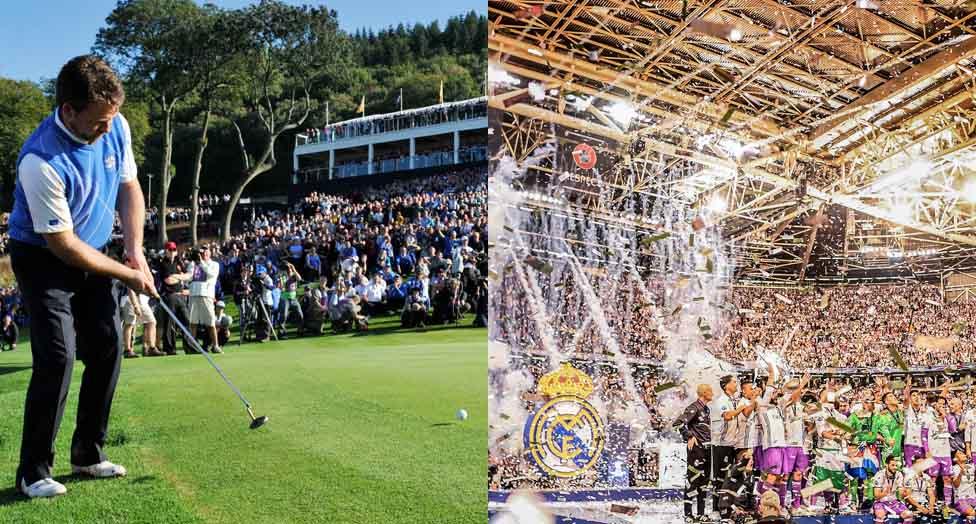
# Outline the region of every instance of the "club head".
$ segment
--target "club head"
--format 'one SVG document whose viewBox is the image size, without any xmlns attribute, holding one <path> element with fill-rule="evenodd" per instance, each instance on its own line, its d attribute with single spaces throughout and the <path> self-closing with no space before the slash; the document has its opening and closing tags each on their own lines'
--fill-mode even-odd
<svg viewBox="0 0 976 524">
<path fill-rule="evenodd" d="M 259 428 L 264 425 L 265 425 L 268 420 L 268 416 L 261 416 L 253 419 L 250 425 L 250 429 L 255 429 Z"/>
</svg>

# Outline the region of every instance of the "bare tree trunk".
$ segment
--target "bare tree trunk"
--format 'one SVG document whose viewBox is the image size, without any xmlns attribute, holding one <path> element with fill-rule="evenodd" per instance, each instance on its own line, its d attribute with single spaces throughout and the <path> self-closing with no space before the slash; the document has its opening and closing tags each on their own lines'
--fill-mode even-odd
<svg viewBox="0 0 976 524">
<path fill-rule="evenodd" d="M 164 116 L 163 129 L 163 137 L 164 139 L 162 165 L 160 179 L 160 189 L 158 193 L 158 247 L 162 248 L 168 239 L 167 234 L 167 215 L 166 217 L 168 191 L 170 186 L 170 182 L 173 175 L 170 170 L 173 145 L 172 113 L 175 105 L 175 101 L 167 102 L 165 95 L 162 99 L 162 107 Z"/>
<path fill-rule="evenodd" d="M 199 205 L 198 201 L 199 193 L 199 181 L 204 153 L 208 142 L 207 134 L 211 115 L 211 104 L 208 97 L 201 131 L 198 142 L 192 182 L 191 199 L 191 216 L 190 220 L 191 242 L 194 247 L 198 242 L 198 221 Z"/>
<path fill-rule="evenodd" d="M 223 227 L 221 233 L 221 241 L 226 242 L 229 240 L 233 213 L 244 191 L 249 183 L 259 175 L 273 168 L 275 164 L 259 164 L 245 174 L 233 192 L 224 214 Z"/>
</svg>

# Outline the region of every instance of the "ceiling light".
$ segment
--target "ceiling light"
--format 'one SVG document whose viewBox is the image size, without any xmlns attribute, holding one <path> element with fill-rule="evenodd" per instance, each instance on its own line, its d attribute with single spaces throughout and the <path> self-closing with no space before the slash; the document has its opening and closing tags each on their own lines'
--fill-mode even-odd
<svg viewBox="0 0 976 524">
<path fill-rule="evenodd" d="M 619 101 L 611 105 L 607 110 L 608 114 L 625 128 L 629 127 L 631 121 L 637 114 L 636 109 L 629 102 Z"/>
<path fill-rule="evenodd" d="M 707 207 L 709 211 L 715 214 L 723 213 L 727 210 L 728 206 L 727 200 L 720 194 L 716 192 L 712 194 Z"/>
</svg>

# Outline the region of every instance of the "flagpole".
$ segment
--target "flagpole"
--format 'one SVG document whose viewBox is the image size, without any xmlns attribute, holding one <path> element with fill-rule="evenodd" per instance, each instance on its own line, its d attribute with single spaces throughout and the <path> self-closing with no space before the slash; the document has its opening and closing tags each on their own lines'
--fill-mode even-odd
<svg viewBox="0 0 976 524">
<path fill-rule="evenodd" d="M 330 116 L 329 113 L 329 103 L 330 102 L 326 101 L 326 127 L 329 127 Z"/>
<path fill-rule="evenodd" d="M 403 99 L 402 86 L 400 89 L 400 95 L 399 99 L 400 103 L 400 112 L 404 111 L 403 110 Z"/>
</svg>

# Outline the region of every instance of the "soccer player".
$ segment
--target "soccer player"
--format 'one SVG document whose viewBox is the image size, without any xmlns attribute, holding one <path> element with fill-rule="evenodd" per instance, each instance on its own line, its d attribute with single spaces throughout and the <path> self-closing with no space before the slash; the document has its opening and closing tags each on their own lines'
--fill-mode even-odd
<svg viewBox="0 0 976 524">
<path fill-rule="evenodd" d="M 866 484 L 878 471 L 878 463 L 876 447 L 877 437 L 875 430 L 875 419 L 873 392 L 867 391 L 863 394 L 860 406 L 850 416 L 846 422 L 855 430 L 854 439 L 851 443 L 853 455 L 853 462 L 847 469 L 848 474 L 856 481 L 856 500 L 859 510 L 868 510 L 873 494 L 869 484 L 865 489 Z"/>
<path fill-rule="evenodd" d="M 904 428 L 904 443 L 903 450 L 905 467 L 911 467 L 916 459 L 926 456 L 925 448 L 929 426 L 932 422 L 932 418 L 927 407 L 923 403 L 923 399 L 921 393 L 912 389 L 911 375 L 906 380 L 906 386 L 904 390 L 905 403 Z"/>
<path fill-rule="evenodd" d="M 955 490 L 955 501 L 954 509 L 964 516 L 967 524 L 971 524 L 976 522 L 976 467 L 969 460 L 966 454 L 962 451 L 958 451 L 954 453 L 955 463 L 952 469 L 952 485 Z"/>
<path fill-rule="evenodd" d="M 904 480 L 906 489 L 902 492 L 904 500 L 912 512 L 916 515 L 934 515 L 935 511 L 936 499 L 934 485 L 930 476 L 920 472 L 917 473 L 913 470 L 909 468 L 905 470 Z"/>
<path fill-rule="evenodd" d="M 777 492 L 781 505 L 785 505 L 785 496 L 786 490 L 785 477 L 792 471 L 793 463 L 790 459 L 786 437 L 786 427 L 783 415 L 783 410 L 798 399 L 800 392 L 796 391 L 787 397 L 783 396 L 784 391 L 779 390 L 773 386 L 777 379 L 775 369 L 770 365 L 769 370 L 769 376 L 762 402 L 759 403 L 759 415 L 762 432 L 761 444 L 763 448 L 762 471 L 759 487 L 760 495 L 766 491 L 773 490 Z M 794 455 L 797 449 L 792 449 Z"/>
<path fill-rule="evenodd" d="M 792 500 L 791 507 L 795 511 L 803 506 L 801 491 L 802 482 L 805 474 L 810 464 L 804 445 L 805 441 L 805 410 L 801 398 L 810 377 L 806 374 L 801 381 L 791 380 L 785 387 L 787 392 L 782 406 L 785 428 L 786 446 L 784 452 L 784 467 L 783 475 L 790 477 L 783 481 L 788 482 Z"/>
<path fill-rule="evenodd" d="M 929 400 L 934 407 L 936 415 L 929 433 L 929 453 L 936 464 L 930 467 L 927 472 L 934 480 L 941 476 L 942 486 L 942 501 L 945 507 L 951 507 L 953 498 L 953 489 L 951 480 L 952 470 L 951 434 L 955 431 L 955 419 L 949 414 L 946 398 L 941 396 L 932 396 Z"/>
<path fill-rule="evenodd" d="M 884 463 L 890 455 L 901 459 L 902 455 L 902 446 L 901 446 L 904 415 L 900 408 L 897 396 L 889 392 L 884 394 L 882 403 L 883 408 L 874 419 L 873 430 L 876 436 L 882 460 Z"/>
<path fill-rule="evenodd" d="M 737 408 L 733 397 L 738 390 L 736 378 L 730 374 L 720 378 L 719 383 L 722 393 L 715 399 L 710 407 L 710 429 L 712 441 L 711 452 L 711 464 L 712 486 L 714 493 L 718 493 L 723 480 L 735 458 L 735 446 L 738 433 L 737 426 L 737 418 L 742 408 Z M 718 512 L 719 496 L 712 496 L 713 511 Z"/>
<path fill-rule="evenodd" d="M 818 452 L 813 472 L 813 483 L 819 483 L 829 479 L 832 488 L 824 492 L 828 508 L 836 512 L 839 506 L 839 497 L 846 489 L 845 465 L 848 460 L 847 453 L 847 434 L 832 423 L 846 419 L 844 415 L 831 404 L 835 400 L 834 393 L 825 390 L 821 395 L 822 413 L 817 417 L 816 429 L 819 439 Z"/>
<path fill-rule="evenodd" d="M 874 502 L 872 509 L 875 524 L 884 524 L 889 515 L 899 516 L 904 524 L 910 524 L 913 520 L 913 514 L 905 503 L 899 500 L 899 494 L 903 496 L 906 491 L 904 473 L 900 470 L 899 460 L 890 454 L 886 459 L 884 468 L 875 475 L 873 483 L 874 487 Z"/>
</svg>

